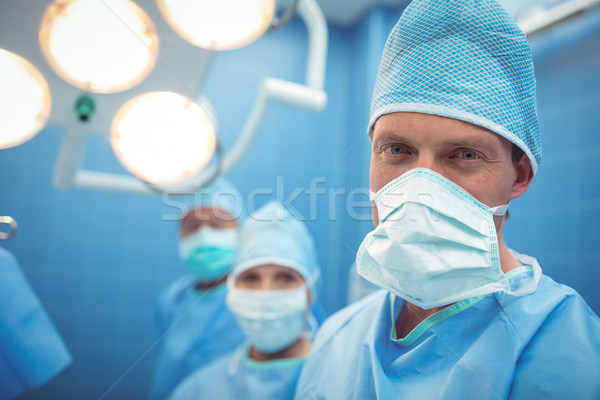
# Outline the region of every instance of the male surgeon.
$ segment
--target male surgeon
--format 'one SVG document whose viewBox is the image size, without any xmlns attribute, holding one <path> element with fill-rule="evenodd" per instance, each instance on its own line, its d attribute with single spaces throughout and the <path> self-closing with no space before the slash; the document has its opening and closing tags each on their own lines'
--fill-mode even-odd
<svg viewBox="0 0 600 400">
<path fill-rule="evenodd" d="M 372 145 L 370 173 L 375 229 L 365 237 L 355 260 L 359 274 L 384 289 L 333 315 L 319 331 L 299 380 L 295 399 L 600 399 L 600 321 L 577 292 L 544 276 L 536 259 L 508 249 L 502 235 L 508 204 L 526 191 L 541 162 L 541 140 L 537 120 L 533 64 L 526 37 L 496 0 L 414 0 L 407 8 L 386 41 L 375 86 L 368 130 Z"/>
<path fill-rule="evenodd" d="M 152 391 L 152 398 L 165 399 L 185 377 L 198 368 L 235 349 L 244 341 L 245 337 L 234 316 L 225 304 L 227 288 L 226 284 L 228 273 L 234 262 L 239 242 L 238 218 L 242 212 L 242 197 L 224 178 L 219 178 L 215 183 L 197 193 L 192 204 L 182 218 L 180 228 L 179 257 L 190 273 L 170 284 L 161 294 L 155 312 L 155 333 L 158 341 Z"/>
</svg>

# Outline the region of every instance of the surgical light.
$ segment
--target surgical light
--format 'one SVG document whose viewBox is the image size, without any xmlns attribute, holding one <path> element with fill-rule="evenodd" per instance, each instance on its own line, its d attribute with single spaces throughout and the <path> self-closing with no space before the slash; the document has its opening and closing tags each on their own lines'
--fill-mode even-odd
<svg viewBox="0 0 600 400">
<path fill-rule="evenodd" d="M 101 93 L 111 93 L 126 90 L 136 85 L 146 78 L 155 65 L 158 51 L 158 37 L 151 20 L 136 4 L 129 0 L 57 0 L 46 10 L 41 23 L 39 38 L 42 50 L 49 64 L 58 75 L 71 84 L 87 91 Z"/>
<path fill-rule="evenodd" d="M 39 71 L 29 62 L 20 56 L 0 48 L 0 86 L 3 90 L 0 90 L 0 150 L 16 146 L 27 141 L 40 131 L 45 125 L 50 114 L 51 100 L 48 85 Z"/>
<path fill-rule="evenodd" d="M 238 48 L 248 44 L 260 37 L 268 29 L 275 12 L 275 0 L 197 0 L 193 1 L 185 0 L 157 0 L 161 12 L 168 23 L 178 34 L 191 43 L 204 48 L 214 50 L 226 50 Z"/>
<path fill-rule="evenodd" d="M 216 140 L 214 127 L 210 119 L 201 106 L 185 97 L 173 92 L 151 92 L 136 97 L 127 102 L 117 113 L 111 127 L 111 144 L 118 159 L 132 174 L 145 181 L 155 184 L 168 184 L 180 182 L 194 176 L 210 161 L 215 149 Z"/>
</svg>

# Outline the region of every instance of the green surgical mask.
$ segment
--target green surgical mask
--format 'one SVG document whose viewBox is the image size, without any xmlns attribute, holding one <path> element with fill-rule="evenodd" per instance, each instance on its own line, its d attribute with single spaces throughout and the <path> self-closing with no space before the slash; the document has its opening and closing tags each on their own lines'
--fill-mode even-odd
<svg viewBox="0 0 600 400">
<path fill-rule="evenodd" d="M 186 266 L 200 281 L 210 282 L 218 280 L 226 274 L 233 264 L 239 240 L 239 233 L 237 228 L 218 229 L 207 227 L 201 227 L 196 232 L 189 236 L 180 240 L 179 249 L 179 254 L 181 259 Z"/>
</svg>

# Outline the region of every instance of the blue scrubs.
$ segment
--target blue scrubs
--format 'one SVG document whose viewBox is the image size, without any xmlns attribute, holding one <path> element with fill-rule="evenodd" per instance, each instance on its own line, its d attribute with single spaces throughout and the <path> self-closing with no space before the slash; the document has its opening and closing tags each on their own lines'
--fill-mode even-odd
<svg viewBox="0 0 600 400">
<path fill-rule="evenodd" d="M 297 399 L 504 399 L 600 399 L 600 320 L 574 290 L 542 276 L 534 293 L 523 297 L 514 297 L 501 292 L 460 301 L 427 318 L 404 338 L 396 338 L 394 323 L 403 301 L 382 290 L 342 310 L 330 318 L 319 330 L 298 384 Z M 512 287 L 517 288 L 528 282 L 532 275 L 532 265 L 525 265 L 507 273 Z"/>
<path fill-rule="evenodd" d="M 233 315 L 225 305 L 226 288 L 225 284 L 208 291 L 195 291 L 196 278 L 191 274 L 183 277 L 172 283 L 161 295 L 155 313 L 155 329 L 157 341 L 164 335 L 157 345 L 152 395 L 156 399 L 165 399 L 179 383 L 192 372 L 221 356 L 234 350 L 244 341 L 245 337 Z"/>
<path fill-rule="evenodd" d="M 21 270 L 16 259 L 8 252 L 0 247 L 0 400 L 11 399 L 27 391 L 41 385 L 59 373 L 71 363 L 71 357 L 62 339 Z"/>
<path fill-rule="evenodd" d="M 281 359 L 263 362 L 254 361 L 247 356 L 248 350 L 245 345 L 241 350 L 225 356 L 192 374 L 175 390 L 169 400 L 192 400 L 201 399 L 238 400 L 292 400 L 299 374 L 306 358 Z"/>
</svg>

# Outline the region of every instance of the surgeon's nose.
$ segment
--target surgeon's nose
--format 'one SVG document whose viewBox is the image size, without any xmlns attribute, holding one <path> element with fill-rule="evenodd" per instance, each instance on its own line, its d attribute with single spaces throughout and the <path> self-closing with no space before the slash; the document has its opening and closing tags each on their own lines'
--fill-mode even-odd
<svg viewBox="0 0 600 400">
<path fill-rule="evenodd" d="M 425 168 L 441 174 L 443 173 L 443 169 L 435 155 L 428 152 L 421 152 L 418 156 L 413 164 L 413 168 Z"/>
<path fill-rule="evenodd" d="M 263 277 L 257 290 L 263 291 L 267 291 L 274 290 L 274 284 L 273 280 L 268 277 Z"/>
</svg>

